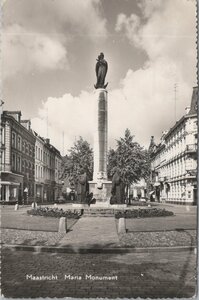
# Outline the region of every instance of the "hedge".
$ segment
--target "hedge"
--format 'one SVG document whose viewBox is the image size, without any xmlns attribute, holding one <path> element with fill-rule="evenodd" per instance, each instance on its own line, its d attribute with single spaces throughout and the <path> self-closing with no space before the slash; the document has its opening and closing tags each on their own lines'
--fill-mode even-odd
<svg viewBox="0 0 199 300">
<path fill-rule="evenodd" d="M 35 208 L 27 211 L 28 214 L 31 215 L 41 216 L 50 217 L 55 217 L 57 218 L 64 217 L 76 219 L 80 217 L 82 213 L 81 210 L 68 210 L 64 211 L 63 209 L 54 208 L 42 207 L 38 207 L 40 208 Z"/>
<path fill-rule="evenodd" d="M 139 218 L 156 217 L 163 217 L 170 216 L 174 215 L 174 213 L 170 211 L 164 210 L 166 209 L 154 208 L 149 208 L 147 209 L 137 209 L 121 211 L 116 212 L 115 217 L 116 219 L 123 218 Z"/>
</svg>

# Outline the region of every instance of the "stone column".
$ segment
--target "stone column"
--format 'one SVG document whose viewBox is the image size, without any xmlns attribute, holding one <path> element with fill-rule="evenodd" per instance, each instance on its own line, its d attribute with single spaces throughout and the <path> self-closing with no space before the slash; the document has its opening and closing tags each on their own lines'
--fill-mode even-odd
<svg viewBox="0 0 199 300">
<path fill-rule="evenodd" d="M 94 181 L 101 180 L 107 180 L 107 150 L 108 152 L 107 146 L 108 148 L 107 141 L 108 124 L 107 107 L 107 91 L 104 89 L 97 89 L 95 92 L 96 96 L 95 109 L 95 114 L 94 135 L 94 170 L 93 179 Z"/>
<path fill-rule="evenodd" d="M 100 88 L 95 90 L 95 98 L 94 125 L 93 129 L 94 135 L 94 164 L 93 181 L 89 182 L 89 193 L 93 192 L 93 196 L 96 200 L 96 205 L 108 206 L 110 202 L 112 182 L 107 180 L 107 171 L 108 133 L 108 116 L 107 93 L 106 89 Z"/>
</svg>

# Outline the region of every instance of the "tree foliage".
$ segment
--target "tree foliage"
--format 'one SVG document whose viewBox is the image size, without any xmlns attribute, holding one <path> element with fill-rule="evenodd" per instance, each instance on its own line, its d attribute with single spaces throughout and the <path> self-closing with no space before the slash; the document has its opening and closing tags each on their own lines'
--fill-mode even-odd
<svg viewBox="0 0 199 300">
<path fill-rule="evenodd" d="M 131 133 L 129 129 L 126 129 L 124 137 L 117 140 L 117 146 L 116 150 L 110 149 L 108 156 L 108 174 L 111 178 L 113 173 L 114 168 L 117 168 L 122 178 L 124 183 L 129 187 L 132 183 L 136 183 L 142 178 L 146 179 L 149 174 L 150 170 L 148 151 L 141 147 L 138 143 L 134 141 L 134 137 Z"/>
<path fill-rule="evenodd" d="M 90 181 L 92 179 L 93 169 L 93 151 L 89 143 L 80 136 L 79 138 L 69 150 L 69 155 L 66 155 L 64 159 L 64 173 L 65 177 L 67 177 L 71 183 L 76 183 L 78 175 L 79 174 L 81 169 L 83 168 L 86 173 Z"/>
</svg>

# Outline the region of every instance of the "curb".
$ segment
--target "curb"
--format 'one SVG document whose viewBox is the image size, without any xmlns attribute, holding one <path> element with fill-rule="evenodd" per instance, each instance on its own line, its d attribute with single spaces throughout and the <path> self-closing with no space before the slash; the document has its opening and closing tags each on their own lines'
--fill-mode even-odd
<svg viewBox="0 0 199 300">
<path fill-rule="evenodd" d="M 146 253 L 167 252 L 176 252 L 176 251 L 180 252 L 187 251 L 191 252 L 192 250 L 196 254 L 197 249 L 196 246 L 164 247 L 160 247 L 138 248 L 95 248 L 73 247 L 67 247 L 45 246 L 36 246 L 20 245 L 16 245 L 2 244 L 1 246 L 1 250 L 5 249 L 9 249 L 13 251 L 27 251 L 39 253 L 58 253 L 79 254 L 115 254 L 136 253 Z"/>
</svg>

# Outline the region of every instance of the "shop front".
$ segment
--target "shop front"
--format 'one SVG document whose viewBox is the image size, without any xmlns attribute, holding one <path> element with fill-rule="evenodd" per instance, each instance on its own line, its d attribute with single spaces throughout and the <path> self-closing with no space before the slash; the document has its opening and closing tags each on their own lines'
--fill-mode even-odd
<svg viewBox="0 0 199 300">
<path fill-rule="evenodd" d="M 23 182 L 23 176 L 18 174 L 2 172 L 1 177 L 0 186 L 1 190 L 0 197 L 1 197 L 0 201 L 4 203 L 5 202 L 14 203 L 19 202 L 22 200 Z"/>
</svg>

